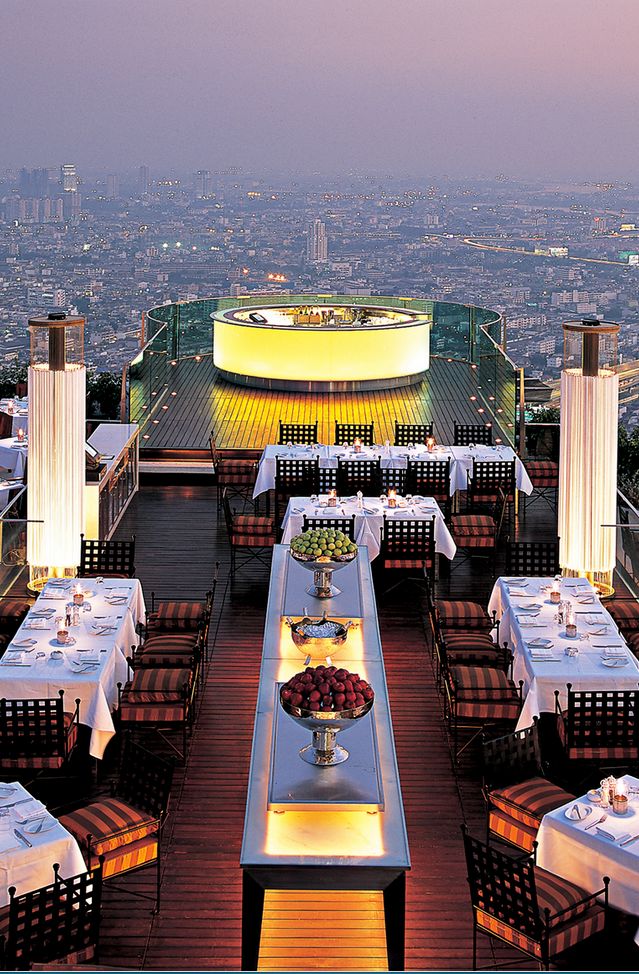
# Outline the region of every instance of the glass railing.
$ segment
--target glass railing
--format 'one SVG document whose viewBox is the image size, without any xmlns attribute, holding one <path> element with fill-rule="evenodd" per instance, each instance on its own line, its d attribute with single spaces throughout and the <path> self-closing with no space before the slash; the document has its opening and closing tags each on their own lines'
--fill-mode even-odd
<svg viewBox="0 0 639 974">
<path fill-rule="evenodd" d="M 127 381 L 128 420 L 146 425 L 166 395 L 171 363 L 191 357 L 213 355 L 214 328 L 211 316 L 216 312 L 239 307 L 282 306 L 294 303 L 310 303 L 328 306 L 338 304 L 401 308 L 429 316 L 432 320 L 430 346 L 432 355 L 471 363 L 476 368 L 478 397 L 485 412 L 483 419 L 498 422 L 510 443 L 517 444 L 517 423 L 519 371 L 503 351 L 504 337 L 504 316 L 491 310 L 456 303 L 395 296 L 364 296 L 308 293 L 222 297 L 164 305 L 153 309 L 146 314 L 146 331 L 150 339 L 128 368 Z"/>
<path fill-rule="evenodd" d="M 26 544 L 27 530 L 26 507 L 26 486 L 21 486 L 11 493 L 8 501 L 0 512 L 0 596 L 7 592 L 24 569 L 26 565 Z"/>
<path fill-rule="evenodd" d="M 619 490 L 617 496 L 617 517 L 616 540 L 617 568 L 618 573 L 634 597 L 639 600 L 639 509 Z"/>
</svg>

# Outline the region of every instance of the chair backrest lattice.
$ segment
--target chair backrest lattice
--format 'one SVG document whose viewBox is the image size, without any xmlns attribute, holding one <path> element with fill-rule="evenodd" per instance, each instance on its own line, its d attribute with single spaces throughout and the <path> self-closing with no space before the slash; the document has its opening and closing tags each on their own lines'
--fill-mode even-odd
<svg viewBox="0 0 639 974">
<path fill-rule="evenodd" d="M 481 496 L 497 495 L 500 488 L 508 498 L 513 496 L 515 487 L 515 461 L 478 461 L 473 461 L 472 474 L 469 479 L 468 487 L 469 501 Z"/>
<path fill-rule="evenodd" d="M 434 553 L 434 535 L 435 517 L 428 519 L 420 519 L 385 517 L 382 537 L 381 552 L 384 558 L 396 560 L 414 560 L 421 559 L 425 561 L 432 560 Z"/>
<path fill-rule="evenodd" d="M 450 459 L 441 461 L 433 460 L 409 460 L 406 481 L 406 491 L 413 494 L 433 497 L 450 495 Z"/>
<path fill-rule="evenodd" d="M 492 740 L 483 741 L 482 750 L 484 778 L 492 783 L 508 783 L 525 779 L 542 773 L 542 766 L 537 719 L 533 725 Z"/>
<path fill-rule="evenodd" d="M 67 878 L 60 877 L 57 862 L 53 867 L 55 877 L 53 883 L 16 896 L 15 886 L 9 889 L 8 925 L 6 937 L 0 950 L 2 969 L 27 970 L 34 964 L 46 964 L 68 959 L 71 965 L 77 962 L 77 955 L 82 955 L 82 959 L 94 959 L 98 949 L 102 883 L 102 868 L 101 863 L 95 870 Z"/>
<path fill-rule="evenodd" d="M 275 489 L 277 494 L 282 497 L 299 496 L 308 496 L 319 491 L 319 460 L 309 458 L 285 458 L 277 457 L 276 462 Z"/>
<path fill-rule="evenodd" d="M 326 518 L 310 516 L 305 515 L 303 519 L 303 531 L 312 530 L 328 530 L 332 529 L 341 531 L 352 540 L 354 540 L 355 532 L 355 515 L 348 518 Z"/>
<path fill-rule="evenodd" d="M 506 575 L 534 577 L 553 577 L 562 570 L 559 563 L 559 545 L 557 541 L 528 541 L 526 542 L 509 542 L 506 551 Z"/>
<path fill-rule="evenodd" d="M 352 445 L 356 438 L 360 439 L 363 445 L 372 446 L 374 442 L 374 423 L 343 423 L 335 421 L 335 445 L 341 446 Z"/>
<path fill-rule="evenodd" d="M 0 762 L 13 760 L 23 757 L 47 757 L 64 756 L 66 743 L 66 730 L 64 720 L 64 691 L 60 690 L 57 697 L 38 699 L 0 699 Z"/>
<path fill-rule="evenodd" d="M 524 861 L 513 858 L 479 841 L 465 832 L 464 841 L 469 883 L 473 908 L 483 912 L 537 942 L 541 940 L 543 929 L 537 896 L 533 863 L 529 860 Z"/>
<path fill-rule="evenodd" d="M 583 751 L 602 749 L 636 749 L 639 745 L 639 690 L 573 690 L 571 684 L 567 684 L 568 691 L 565 718 L 565 737 L 567 749 L 576 749 Z"/>
<path fill-rule="evenodd" d="M 385 492 L 392 488 L 400 495 L 404 495 L 407 490 L 407 469 L 400 467 L 389 467 L 381 467 L 381 490 Z"/>
<path fill-rule="evenodd" d="M 135 573 L 135 536 L 130 540 L 110 540 L 88 539 L 82 534 L 81 539 L 81 561 L 78 570 L 78 576 L 119 574 L 133 577 Z"/>
<path fill-rule="evenodd" d="M 337 471 L 337 490 L 340 495 L 354 494 L 360 491 L 367 496 L 374 496 L 380 494 L 382 482 L 381 475 L 381 465 L 380 460 L 345 460 L 339 459 Z"/>
<path fill-rule="evenodd" d="M 157 819 L 161 819 L 165 813 L 168 805 L 173 776 L 173 766 L 148 750 L 135 743 L 127 735 L 123 748 L 118 779 L 115 788 L 116 795 L 135 807 L 143 810 Z"/>
<path fill-rule="evenodd" d="M 318 422 L 309 424 L 284 422 L 279 420 L 279 444 L 282 445 L 289 443 L 296 445 L 312 445 L 318 442 Z"/>
<path fill-rule="evenodd" d="M 454 446 L 467 446 L 473 444 L 492 445 L 493 441 L 492 426 L 481 424 L 461 424 L 455 423 L 454 430 Z"/>
<path fill-rule="evenodd" d="M 400 423 L 395 421 L 395 446 L 405 447 L 409 444 L 419 444 L 424 445 L 428 437 L 433 436 L 433 423 L 421 424 L 414 424 Z"/>
</svg>

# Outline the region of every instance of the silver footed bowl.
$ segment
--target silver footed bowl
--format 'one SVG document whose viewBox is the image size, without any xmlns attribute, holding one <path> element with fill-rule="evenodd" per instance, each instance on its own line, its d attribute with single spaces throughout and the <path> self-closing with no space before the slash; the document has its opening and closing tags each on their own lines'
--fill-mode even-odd
<svg viewBox="0 0 639 974">
<path fill-rule="evenodd" d="M 302 652 L 312 656 L 325 658 L 329 654 L 334 655 L 334 650 L 342 646 L 347 639 L 348 631 L 352 624 L 350 621 L 345 624 L 329 619 L 325 616 L 320 619 L 311 619 L 306 617 L 294 623 L 290 618 L 286 620 L 290 628 L 292 640 L 297 648 Z"/>
<path fill-rule="evenodd" d="M 291 557 L 299 564 L 308 570 L 314 572 L 313 583 L 305 589 L 308 594 L 320 599 L 331 598 L 341 591 L 333 584 L 332 577 L 334 572 L 345 567 L 357 557 L 357 550 L 331 558 L 323 556 L 319 557 L 297 553 L 290 547 Z"/>
<path fill-rule="evenodd" d="M 374 697 L 363 705 L 352 709 L 339 711 L 311 711 L 282 700 L 280 690 L 280 704 L 285 712 L 298 724 L 312 732 L 312 743 L 303 748 L 299 752 L 301 758 L 308 763 L 320 767 L 329 767 L 342 763 L 348 759 L 350 753 L 336 741 L 336 735 L 351 728 L 355 721 L 367 715 L 374 704 Z"/>
</svg>

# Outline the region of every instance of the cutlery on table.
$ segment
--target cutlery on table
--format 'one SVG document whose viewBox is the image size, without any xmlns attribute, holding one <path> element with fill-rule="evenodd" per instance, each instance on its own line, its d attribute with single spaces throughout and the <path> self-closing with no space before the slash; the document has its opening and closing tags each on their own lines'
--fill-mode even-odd
<svg viewBox="0 0 639 974">
<path fill-rule="evenodd" d="M 23 834 L 18 828 L 14 828 L 14 834 L 26 847 L 33 848 L 32 844 Z"/>
<path fill-rule="evenodd" d="M 0 804 L 0 808 L 11 808 L 32 801 L 32 798 L 28 797 L 28 798 L 19 799 L 19 800 L 8 803 L 4 803 Z"/>
<path fill-rule="evenodd" d="M 623 847 L 629 845 L 633 843 L 638 839 L 639 839 L 639 833 L 627 839 L 620 843 L 620 847 Z"/>
<path fill-rule="evenodd" d="M 585 827 L 584 832 L 598 825 L 603 823 L 607 818 L 607 813 L 604 813 L 599 819 L 594 821 Z"/>
</svg>

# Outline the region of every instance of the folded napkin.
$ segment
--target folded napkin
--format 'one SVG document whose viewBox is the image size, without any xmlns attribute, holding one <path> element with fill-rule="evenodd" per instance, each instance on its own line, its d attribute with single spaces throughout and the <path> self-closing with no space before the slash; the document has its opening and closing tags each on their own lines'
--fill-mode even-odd
<svg viewBox="0 0 639 974">
<path fill-rule="evenodd" d="M 29 618 L 24 622 L 22 627 L 23 629 L 45 631 L 49 629 L 48 620 L 41 618 Z"/>
<path fill-rule="evenodd" d="M 532 603 L 519 604 L 514 607 L 517 612 L 522 612 L 537 611 L 541 610 L 543 606 L 541 604 L 534 602 L 530 602 Z"/>
<path fill-rule="evenodd" d="M 56 589 L 58 590 L 43 591 L 40 597 L 41 599 L 52 600 L 60 600 L 64 601 L 66 599 L 68 592 L 64 589 Z"/>
<path fill-rule="evenodd" d="M 631 833 L 626 831 L 622 832 L 620 830 L 608 825 L 608 819 L 605 826 L 596 826 L 595 831 L 603 837 L 615 843 L 619 844 L 631 838 Z"/>
<path fill-rule="evenodd" d="M 605 648 L 603 654 L 604 658 L 608 659 L 619 658 L 626 658 L 627 654 L 627 649 L 623 646 L 610 646 Z"/>
<path fill-rule="evenodd" d="M 94 616 L 95 621 L 92 623 L 92 628 L 102 628 L 116 626 L 120 620 L 114 615 L 106 615 L 104 616 Z"/>
<path fill-rule="evenodd" d="M 30 612 L 30 618 L 51 618 L 55 613 L 54 607 L 38 608 L 33 607 Z"/>
<path fill-rule="evenodd" d="M 534 647 L 530 647 L 530 654 L 532 659 L 536 660 L 553 659 L 554 655 L 551 647 L 538 646 Z"/>
<path fill-rule="evenodd" d="M 525 617 L 521 618 L 518 617 L 518 623 L 521 628 L 546 628 L 545 623 L 538 623 L 532 620 L 534 619 Z"/>
<path fill-rule="evenodd" d="M 16 807 L 15 815 L 18 822 L 21 823 L 28 821 L 38 815 L 45 813 L 47 810 L 44 804 L 37 799 L 33 798 L 32 800 L 20 805 Z"/>
<path fill-rule="evenodd" d="M 579 802 L 575 802 L 571 807 L 566 810 L 566 817 L 573 821 L 580 821 L 588 817 L 591 811 L 591 806 L 589 806 Z"/>
<path fill-rule="evenodd" d="M 15 835 L 11 826 L 7 831 L 0 831 L 0 853 L 5 853 L 22 847 L 22 844 Z"/>
<path fill-rule="evenodd" d="M 517 596 L 526 597 L 530 594 L 524 590 L 520 588 L 512 588 L 508 587 L 508 594 L 512 596 Z"/>
<path fill-rule="evenodd" d="M 553 644 L 551 639 L 544 637 L 536 637 L 526 641 L 530 647 L 550 648 Z"/>
<path fill-rule="evenodd" d="M 529 583 L 525 577 L 518 577 L 516 578 L 503 578 L 506 584 L 522 585 L 526 585 Z"/>
</svg>

